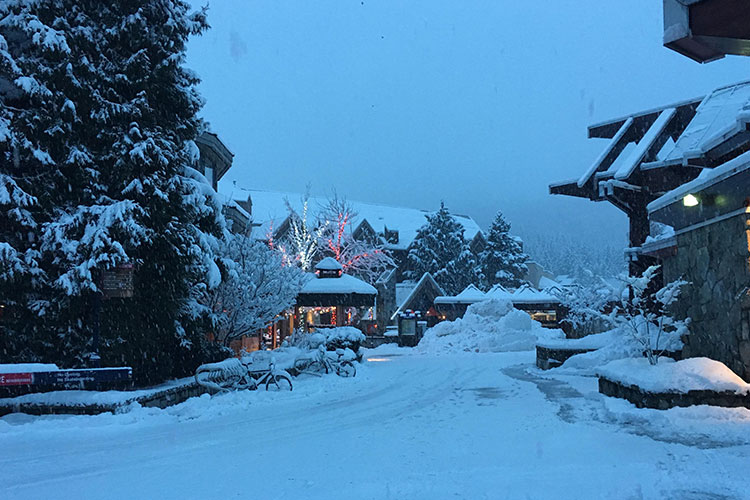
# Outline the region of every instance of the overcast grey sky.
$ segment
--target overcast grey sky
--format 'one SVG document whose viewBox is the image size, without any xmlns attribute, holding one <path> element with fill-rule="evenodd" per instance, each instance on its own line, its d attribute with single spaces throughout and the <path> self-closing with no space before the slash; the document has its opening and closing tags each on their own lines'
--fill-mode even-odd
<svg viewBox="0 0 750 500">
<path fill-rule="evenodd" d="M 600 140 L 586 138 L 587 124 L 706 93 L 714 87 L 750 78 L 747 60 L 734 57 L 702 66 L 662 47 L 662 2 L 653 0 L 550 0 L 546 1 L 460 0 L 213 0 L 209 12 L 210 31 L 190 43 L 188 63 L 203 79 L 200 89 L 207 100 L 203 115 L 235 154 L 234 166 L 224 179 L 223 190 L 234 181 L 246 188 L 301 191 L 311 182 L 313 192 L 324 194 L 332 188 L 351 199 L 433 209 L 443 199 L 453 211 L 471 215 L 486 228 L 497 208 L 503 210 L 519 235 L 569 231 L 586 238 L 625 242 L 626 217 L 607 205 L 548 195 L 548 183 L 580 176 L 604 145 Z"/>
</svg>

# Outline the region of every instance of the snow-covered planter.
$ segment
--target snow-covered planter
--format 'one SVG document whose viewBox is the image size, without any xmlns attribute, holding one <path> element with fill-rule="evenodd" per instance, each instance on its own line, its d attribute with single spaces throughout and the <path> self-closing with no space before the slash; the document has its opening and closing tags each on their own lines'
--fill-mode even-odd
<svg viewBox="0 0 750 500">
<path fill-rule="evenodd" d="M 743 406 L 750 408 L 750 385 L 743 380 L 722 363 L 708 358 L 692 358 L 676 361 L 669 358 L 661 358 L 658 364 L 653 365 L 645 358 L 615 360 L 596 370 L 599 377 L 599 391 L 608 396 L 626 399 L 638 407 L 665 409 L 677 406 L 708 405 L 735 407 Z"/>
<path fill-rule="evenodd" d="M 418 345 L 417 350 L 435 353 L 455 351 L 478 352 L 496 352 L 532 350 L 540 339 L 564 338 L 561 330 L 544 329 L 539 322 L 533 321 L 527 313 L 514 309 L 509 301 L 504 299 L 492 299 L 470 305 L 463 318 L 452 321 L 444 321 L 429 329 Z"/>
</svg>

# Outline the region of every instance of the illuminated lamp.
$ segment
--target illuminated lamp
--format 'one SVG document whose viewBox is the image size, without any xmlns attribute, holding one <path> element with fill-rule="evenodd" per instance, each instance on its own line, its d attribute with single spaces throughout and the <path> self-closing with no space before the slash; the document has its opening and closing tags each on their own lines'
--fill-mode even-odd
<svg viewBox="0 0 750 500">
<path fill-rule="evenodd" d="M 687 194 L 683 199 L 683 205 L 687 207 L 693 207 L 698 205 L 699 204 L 699 200 L 695 195 L 691 194 Z"/>
</svg>

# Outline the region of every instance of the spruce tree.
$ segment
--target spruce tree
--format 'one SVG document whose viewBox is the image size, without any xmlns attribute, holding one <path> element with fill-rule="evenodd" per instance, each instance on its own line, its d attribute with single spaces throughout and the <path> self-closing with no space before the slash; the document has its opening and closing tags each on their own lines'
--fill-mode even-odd
<svg viewBox="0 0 750 500">
<path fill-rule="evenodd" d="M 486 247 L 479 253 L 479 267 L 487 288 L 499 284 L 505 287 L 515 288 L 521 285 L 528 270 L 525 263 L 528 259 L 520 243 L 509 233 L 511 226 L 504 218 L 501 212 L 498 212 L 488 233 Z"/>
<path fill-rule="evenodd" d="M 84 365 L 91 350 L 92 312 L 101 272 L 127 262 L 136 265 L 134 298 L 106 300 L 102 313 L 102 360 L 109 365 L 131 364 L 139 381 L 154 381 L 185 372 L 202 357 L 200 327 L 206 313 L 197 300 L 218 279 L 212 249 L 224 226 L 218 203 L 191 165 L 198 156 L 194 140 L 204 126 L 197 114 L 203 104 L 195 88 L 199 78 L 183 67 L 187 38 L 208 28 L 204 10 L 191 14 L 187 3 L 179 0 L 145 0 L 137 2 L 110 2 L 59 0 L 44 2 L 11 1 L 0 3 L 0 243 L 0 301 L 7 311 L 0 320 L 0 337 L 12 338 L 0 346 L 3 356 L 21 361 L 45 360 L 67 367 Z"/>
<path fill-rule="evenodd" d="M 408 252 L 405 274 L 406 279 L 419 280 L 423 274 L 429 271 L 447 294 L 457 294 L 470 284 L 477 281 L 473 256 L 464 237 L 464 227 L 449 213 L 443 202 L 437 212 L 426 216 L 428 222 L 420 228 Z"/>
</svg>

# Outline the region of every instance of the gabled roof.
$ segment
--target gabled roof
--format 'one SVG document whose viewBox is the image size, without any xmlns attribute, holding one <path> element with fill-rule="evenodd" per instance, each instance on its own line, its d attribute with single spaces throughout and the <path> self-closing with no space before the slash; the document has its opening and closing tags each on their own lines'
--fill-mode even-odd
<svg viewBox="0 0 750 500">
<path fill-rule="evenodd" d="M 392 315 L 390 319 L 393 320 L 402 312 L 409 309 L 409 305 L 420 292 L 427 287 L 432 287 L 435 296 L 439 296 L 444 295 L 444 291 L 434 279 L 430 273 L 425 273 L 407 296 Z"/>
<path fill-rule="evenodd" d="M 523 285 L 513 292 L 511 300 L 515 304 L 526 304 L 549 303 L 559 303 L 560 301 L 558 298 L 547 292 L 537 290 L 530 286 L 531 285 Z"/>
<path fill-rule="evenodd" d="M 382 233 L 386 226 L 391 230 L 397 230 L 399 234 L 398 243 L 383 243 L 388 248 L 394 250 L 405 250 L 411 245 L 418 231 L 426 222 L 426 216 L 435 212 L 433 211 L 373 204 L 346 200 L 357 214 L 351 221 L 351 228 L 357 228 L 365 220 L 377 233 Z M 259 225 L 255 235 L 260 239 L 265 239 L 270 229 L 277 231 L 288 217 L 288 212 L 285 202 L 285 198 L 298 213 L 302 210 L 301 194 L 268 191 L 239 189 L 235 188 L 229 196 L 245 201 L 250 197 L 252 201 L 252 211 L 253 221 Z M 464 237 L 469 241 L 482 231 L 478 224 L 470 217 L 463 215 L 451 214 L 465 229 Z M 329 202 L 326 197 L 310 197 L 308 203 L 308 218 L 314 220 L 320 212 Z"/>
</svg>

